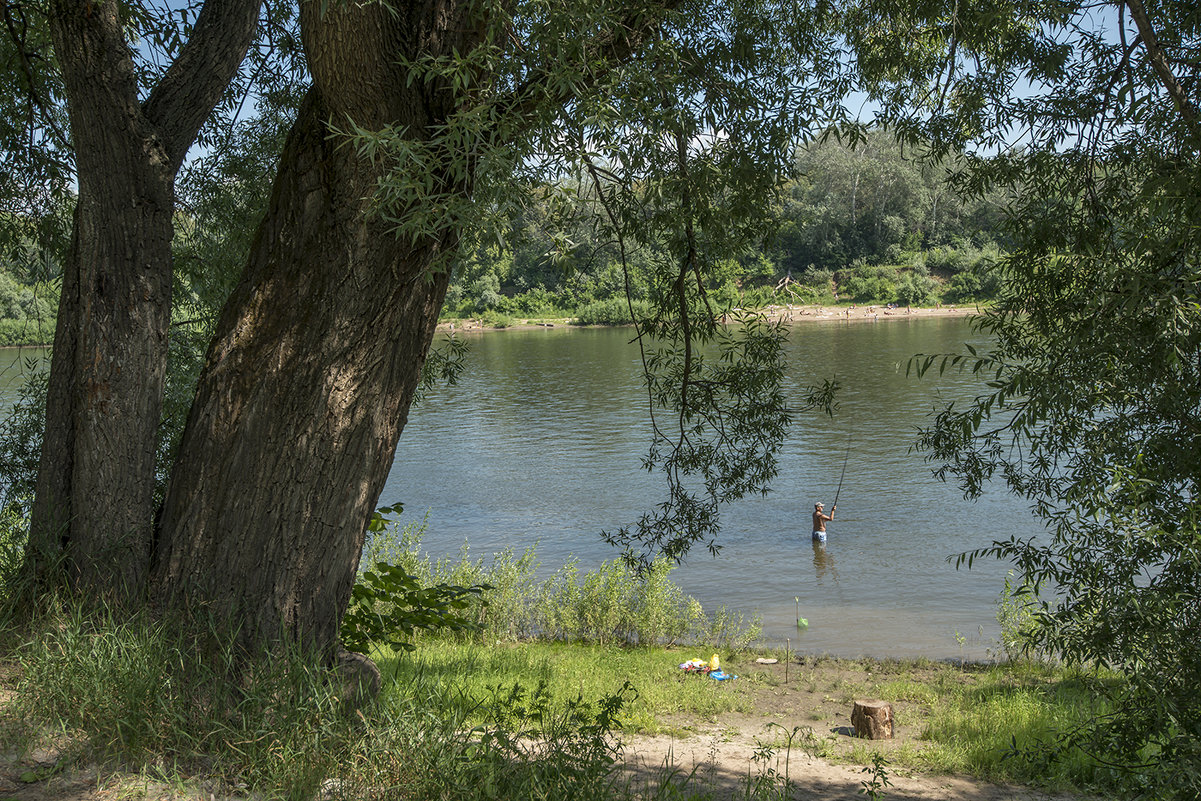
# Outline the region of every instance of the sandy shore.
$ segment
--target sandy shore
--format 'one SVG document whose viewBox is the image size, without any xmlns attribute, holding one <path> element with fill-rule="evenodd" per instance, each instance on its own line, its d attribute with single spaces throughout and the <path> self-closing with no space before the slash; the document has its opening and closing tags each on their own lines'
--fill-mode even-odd
<svg viewBox="0 0 1201 801">
<path fill-rule="evenodd" d="M 934 317 L 967 317 L 979 313 L 976 306 L 894 307 L 871 305 L 839 306 L 805 305 L 773 305 L 762 309 L 768 318 L 774 320 L 783 320 L 790 323 L 819 322 L 883 323 L 906 319 Z M 505 328 L 521 330 L 564 327 L 570 325 L 571 318 L 515 318 L 515 323 Z M 442 332 L 452 332 L 502 330 L 476 319 L 439 323 L 438 330 Z"/>
</svg>

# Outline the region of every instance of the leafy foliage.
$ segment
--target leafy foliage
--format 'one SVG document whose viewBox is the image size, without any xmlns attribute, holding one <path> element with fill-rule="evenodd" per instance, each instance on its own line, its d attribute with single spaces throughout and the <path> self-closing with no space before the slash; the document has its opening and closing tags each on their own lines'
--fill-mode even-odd
<svg viewBox="0 0 1201 801">
<path fill-rule="evenodd" d="M 543 581 L 537 578 L 539 564 L 533 546 L 518 554 L 509 548 L 486 559 L 472 559 L 466 548 L 457 556 L 432 560 L 418 551 L 426 520 L 373 532 L 364 552 L 367 563 L 386 561 L 399 566 L 422 586 L 490 586 L 481 596 L 471 598 L 472 609 L 463 615 L 478 623 L 478 629 L 464 628 L 460 634 L 472 643 L 536 639 L 572 642 L 652 646 L 658 644 L 695 643 L 741 651 L 760 639 L 761 625 L 757 617 L 751 619 L 722 607 L 708 613 L 694 597 L 686 595 L 670 577 L 675 564 L 664 557 L 638 571 L 619 559 L 608 561 L 593 569 L 584 571 L 574 559 L 559 567 Z"/>
<path fill-rule="evenodd" d="M 698 540 L 714 549 L 719 507 L 745 494 L 766 491 L 775 472 L 775 456 L 790 417 L 779 388 L 782 329 L 746 319 L 735 332 L 721 328 L 710 292 L 726 282 L 721 270 L 763 237 L 781 178 L 789 172 L 793 146 L 840 117 L 844 72 L 821 5 L 793 4 L 786 8 L 759 0 L 717 0 L 698 16 L 689 5 L 574 3 L 552 9 L 540 3 L 488 4 L 482 11 L 483 39 L 471 53 L 418 57 L 406 65 L 413 82 L 452 87 L 463 101 L 430 138 L 415 137 L 399 125 L 368 131 L 349 123 L 342 132 L 363 157 L 387 168 L 374 197 L 377 214 L 392 224 L 401 240 L 417 241 L 451 231 L 465 238 L 469 253 L 491 237 L 553 175 L 566 207 L 587 208 L 595 242 L 606 242 L 619 269 L 608 274 L 636 321 L 647 372 L 649 404 L 675 420 L 671 435 L 659 423 L 646 465 L 659 468 L 668 482 L 667 501 L 614 540 L 642 544 L 643 559 L 661 550 L 678 559 Z M 481 276 L 478 304 L 500 311 L 499 276 Z M 637 320 L 635 252 L 653 312 Z M 709 363 L 700 354 L 709 342 L 720 351 Z M 514 29 L 524 34 L 515 47 Z"/>
<path fill-rule="evenodd" d="M 1094 757 L 1128 793 L 1158 798 L 1195 798 L 1201 791 L 1201 705 L 1194 689 L 1201 680 L 1201 536 L 1197 506 L 1201 468 L 1201 280 L 1196 261 L 1201 248 L 1201 138 L 1197 110 L 1201 87 L 1201 34 L 1195 9 L 1179 4 L 1108 3 L 1103 25 L 1085 4 L 958 4 L 954 16 L 915 7 L 891 17 L 892 3 L 862 3 L 855 19 L 865 37 L 883 36 L 895 26 L 913 27 L 926 47 L 899 72 L 865 63 L 899 133 L 930 138 L 945 150 L 972 141 L 982 149 L 956 174 L 956 185 L 978 192 L 999 190 L 1007 197 L 1008 254 L 999 263 L 1004 282 L 1000 300 L 978 323 L 994 344 L 985 350 L 917 360 L 916 371 L 963 368 L 979 375 L 987 388 L 974 404 L 943 409 L 920 439 L 942 476 L 954 476 L 972 497 L 994 476 L 1028 499 L 1048 531 L 1001 541 L 960 558 L 963 564 L 988 555 L 1011 560 L 1036 604 L 1035 625 L 1024 629 L 1031 645 L 1072 664 L 1112 666 L 1125 681 L 1103 687 L 1112 709 L 1046 749 L 1049 758 L 1078 747 Z M 926 95 L 920 114 L 903 111 L 914 85 Z"/>
<path fill-rule="evenodd" d="M 375 559 L 370 568 L 362 572 L 353 588 L 349 608 L 342 620 L 341 639 L 347 649 L 367 654 L 373 645 L 387 645 L 394 650 L 414 650 L 410 640 L 416 631 L 443 629 L 451 631 L 465 631 L 477 628 L 474 622 L 461 612 L 472 606 L 472 598 L 478 598 L 492 586 L 487 584 L 464 587 L 442 583 L 426 587 L 403 567 Z M 369 532 L 374 535 L 384 531 L 392 520 L 385 515 L 402 513 L 404 505 L 396 504 L 377 509 L 369 525 Z"/>
<path fill-rule="evenodd" d="M 782 344 L 786 333 L 784 326 L 751 316 L 742 318 L 738 328 L 715 327 L 708 320 L 700 325 L 704 335 L 677 329 L 664 321 L 648 320 L 644 335 L 664 343 L 645 355 L 654 435 L 643 467 L 661 472 L 668 482 L 668 498 L 633 525 L 605 534 L 607 542 L 627 548 L 627 555 L 649 565 L 656 553 L 680 561 L 694 543 L 703 543 L 715 556 L 719 549 L 716 539 L 721 505 L 753 493 L 765 493 L 776 473 L 776 456 L 793 413 L 784 401 Z M 804 401 L 805 409 L 830 408 L 836 385 L 828 381 L 823 388 L 809 391 Z M 692 339 L 714 343 L 710 353 L 703 352 Z"/>
<path fill-rule="evenodd" d="M 396 650 L 414 650 L 410 640 L 415 631 L 442 629 L 461 631 L 474 628 L 474 623 L 459 612 L 471 606 L 471 596 L 479 596 L 492 587 L 485 585 L 464 587 L 442 584 L 423 588 L 415 578 L 398 566 L 377 562 L 373 568 L 363 572 L 353 589 L 349 608 L 343 619 L 341 634 L 343 644 L 350 650 L 368 654 L 373 644 L 385 644 Z"/>
<path fill-rule="evenodd" d="M 43 360 L 30 356 L 15 361 L 12 369 L 22 371 L 22 381 L 17 399 L 0 418 L 0 505 L 22 517 L 27 514 L 32 503 L 41 448 L 43 423 L 45 412 L 47 373 Z"/>
</svg>

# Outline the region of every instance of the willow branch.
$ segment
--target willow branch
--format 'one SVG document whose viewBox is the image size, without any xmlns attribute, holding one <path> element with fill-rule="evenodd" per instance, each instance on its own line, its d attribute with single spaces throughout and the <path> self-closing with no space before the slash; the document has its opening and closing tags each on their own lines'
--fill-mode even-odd
<svg viewBox="0 0 1201 801">
<path fill-rule="evenodd" d="M 1141 0 L 1123 0 L 1137 26 L 1151 64 L 1166 89 L 1176 104 L 1183 120 L 1191 126 L 1197 126 L 1197 111 L 1190 102 L 1183 88 L 1171 69 L 1166 56 L 1159 42 L 1146 10 Z"/>
</svg>

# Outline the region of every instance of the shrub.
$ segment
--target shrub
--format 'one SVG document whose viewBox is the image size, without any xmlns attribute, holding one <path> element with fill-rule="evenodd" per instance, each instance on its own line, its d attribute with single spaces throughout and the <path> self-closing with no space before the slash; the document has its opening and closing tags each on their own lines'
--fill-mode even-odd
<svg viewBox="0 0 1201 801">
<path fill-rule="evenodd" d="M 540 583 L 536 578 L 538 564 L 533 547 L 519 555 L 510 548 L 493 556 L 490 564 L 471 558 L 466 545 L 456 557 L 443 557 L 434 562 L 417 552 L 425 522 L 373 533 L 366 552 L 374 555 L 383 553 L 426 587 L 445 585 L 459 587 L 490 585 L 480 597 L 467 598 L 472 610 L 463 615 L 478 622 L 478 632 L 463 635 L 487 640 L 532 638 L 582 642 L 640 644 L 704 643 L 737 650 L 751 646 L 761 635 L 759 621 L 721 608 L 710 617 L 695 599 L 687 595 L 669 578 L 674 565 L 662 559 L 640 575 L 621 560 L 605 561 L 597 569 L 581 573 L 578 561 L 572 559 Z"/>
<path fill-rule="evenodd" d="M 30 319 L 0 319 L 0 346 L 6 347 L 24 345 L 44 345 L 50 343 L 53 339 L 55 327 L 55 321 L 52 317 L 40 320 Z"/>
<path fill-rule="evenodd" d="M 847 274 L 842 283 L 842 293 L 857 302 L 889 302 L 897 297 L 897 271 L 895 267 L 879 265 L 868 265 L 858 261 Z"/>
<path fill-rule="evenodd" d="M 919 306 L 930 305 L 937 299 L 938 284 L 932 277 L 911 272 L 903 276 L 896 289 L 896 299 L 902 305 L 915 305 Z"/>
<path fill-rule="evenodd" d="M 496 328 L 506 328 L 514 325 L 514 321 L 512 317 L 497 311 L 489 310 L 483 313 L 479 318 L 480 324 L 485 327 Z"/>
<path fill-rule="evenodd" d="M 1009 570 L 998 603 L 997 619 L 1001 630 L 1001 646 L 1007 658 L 1011 661 L 1023 658 L 1032 658 L 1041 661 L 1047 656 L 1035 646 L 1036 635 L 1040 624 L 1036 615 L 1039 605 L 1034 599 L 1033 590 L 1026 582 L 1014 584 L 1014 570 Z"/>
<path fill-rule="evenodd" d="M 606 300 L 589 303 L 581 307 L 572 321 L 573 325 L 628 325 L 634 322 L 630 314 L 629 305 L 624 297 L 613 297 Z M 634 314 L 641 318 L 650 314 L 650 305 L 645 301 L 637 301 L 633 302 Z"/>
</svg>

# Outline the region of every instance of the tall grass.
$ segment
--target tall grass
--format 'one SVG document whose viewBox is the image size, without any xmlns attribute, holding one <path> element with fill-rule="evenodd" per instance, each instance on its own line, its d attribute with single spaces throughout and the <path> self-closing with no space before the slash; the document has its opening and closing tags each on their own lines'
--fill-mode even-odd
<svg viewBox="0 0 1201 801">
<path fill-rule="evenodd" d="M 493 588 L 482 596 L 472 612 L 480 628 L 473 636 L 479 641 L 539 639 L 583 643 L 641 645 L 692 643 L 735 651 L 746 649 L 759 640 L 762 631 L 760 621 L 721 607 L 708 615 L 696 599 L 687 595 L 669 578 L 674 566 L 666 560 L 658 561 L 640 574 L 620 560 L 607 561 L 594 570 L 582 572 L 577 560 L 571 560 L 543 580 L 538 579 L 539 565 L 534 546 L 520 553 L 508 548 L 487 560 L 472 557 L 466 545 L 457 556 L 432 559 L 419 551 L 428 519 L 375 532 L 364 551 L 364 568 L 381 561 L 400 566 L 426 586 L 443 583 L 461 586 L 488 584 Z"/>
<path fill-rule="evenodd" d="M 546 682 L 495 682 L 476 697 L 423 678 L 394 684 L 373 704 L 355 711 L 342 706 L 338 674 L 314 666 L 313 656 L 296 649 L 253 659 L 224 645 L 234 639 L 209 625 L 157 621 L 143 614 L 84 613 L 74 606 L 57 605 L 41 617 L 13 656 L 19 677 L 14 699 L 3 706 L 0 749 L 23 751 L 47 736 L 71 743 L 59 762 L 102 762 L 106 775 L 155 775 L 185 789 L 188 796 L 232 795 L 274 799 L 459 799 L 466 801 L 513 798 L 558 800 L 625 801 L 636 795 L 615 769 L 622 750 L 611 734 L 638 693 L 625 681 L 604 692 L 558 690 Z M 642 787 L 637 798 L 654 797 L 658 791 Z"/>
<path fill-rule="evenodd" d="M 312 656 L 293 649 L 269 658 L 249 659 L 230 645 L 233 635 L 195 622 L 157 620 L 144 613 L 83 612 L 80 607 L 50 603 L 51 610 L 36 620 L 24 643 L 15 652 L 19 676 L 15 705 L 22 727 L 9 736 L 28 746 L 47 727 L 69 734 L 77 751 L 91 759 L 174 765 L 184 776 L 199 770 L 222 786 L 275 787 L 281 797 L 308 798 L 324 776 L 339 763 L 356 736 L 354 724 L 341 710 L 341 683 L 335 673 L 315 667 Z"/>
<path fill-rule="evenodd" d="M 578 696 L 559 704 L 545 687 L 496 689 L 486 705 L 454 704 L 434 686 L 410 683 L 363 710 L 351 711 L 340 701 L 341 680 L 336 672 L 315 667 L 314 657 L 295 648 L 269 657 L 249 658 L 224 644 L 234 640 L 211 627 L 157 621 L 140 614 L 87 613 L 62 605 L 42 617 L 15 655 L 20 679 L 6 717 L 15 711 L 19 726 L 5 726 L 3 748 L 26 749 L 50 732 L 73 743 L 67 759 L 104 762 L 110 769 L 144 773 L 150 765 L 182 782 L 196 775 L 208 792 L 254 792 L 267 799 L 334 798 L 455 799 L 622 797 L 609 783 L 618 751 L 609 735 L 616 715 L 634 692 L 624 685 L 594 701 Z"/>
</svg>

